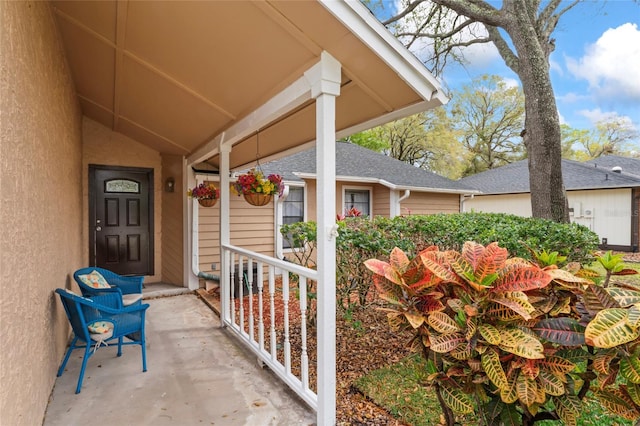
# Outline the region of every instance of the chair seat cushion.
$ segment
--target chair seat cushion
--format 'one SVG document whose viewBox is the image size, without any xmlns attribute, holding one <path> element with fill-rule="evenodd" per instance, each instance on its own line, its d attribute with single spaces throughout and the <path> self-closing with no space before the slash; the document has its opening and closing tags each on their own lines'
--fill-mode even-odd
<svg viewBox="0 0 640 426">
<path fill-rule="evenodd" d="M 109 288 L 111 287 L 103 276 L 98 271 L 94 270 L 88 274 L 79 275 L 78 277 L 82 282 L 88 286 L 95 288 Z"/>
<path fill-rule="evenodd" d="M 133 293 L 131 294 L 126 294 L 122 296 L 122 301 L 124 306 L 128 306 L 136 303 L 141 300 L 142 300 L 143 295 L 140 293 Z"/>
<path fill-rule="evenodd" d="M 114 324 L 108 321 L 95 321 L 87 325 L 88 331 L 89 329 L 91 339 L 97 342 L 101 342 L 110 339 L 113 335 L 114 328 Z"/>
</svg>

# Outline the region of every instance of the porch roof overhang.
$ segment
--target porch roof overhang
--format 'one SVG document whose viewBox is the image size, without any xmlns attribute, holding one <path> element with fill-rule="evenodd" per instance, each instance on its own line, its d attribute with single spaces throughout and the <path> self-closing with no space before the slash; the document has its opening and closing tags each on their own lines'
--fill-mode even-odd
<svg viewBox="0 0 640 426">
<path fill-rule="evenodd" d="M 275 157 L 315 141 L 315 107 L 312 98 L 266 123 L 252 123 L 252 114 L 299 80 L 327 52 L 341 64 L 341 92 L 336 105 L 336 131 L 339 137 L 440 105 L 447 101 L 436 79 L 375 18 L 360 2 L 324 0 L 297 2 L 286 1 L 182 2 L 109 0 L 105 1 L 52 1 L 83 115 L 162 153 L 185 156 L 192 162 L 205 161 L 215 167 L 219 167 L 216 140 L 242 122 L 256 128 L 235 134 L 229 167 L 237 168 L 256 158 L 259 149 L 260 158 Z"/>
</svg>

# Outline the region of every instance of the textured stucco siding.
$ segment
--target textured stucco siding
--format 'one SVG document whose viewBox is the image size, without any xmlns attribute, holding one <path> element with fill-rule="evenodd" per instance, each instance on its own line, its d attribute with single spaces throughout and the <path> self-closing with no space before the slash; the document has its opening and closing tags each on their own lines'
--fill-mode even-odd
<svg viewBox="0 0 640 426">
<path fill-rule="evenodd" d="M 0 286 L 2 293 L 0 302 L 0 425 L 41 425 L 58 366 L 63 356 L 70 331 L 61 305 L 52 290 L 59 287 L 70 287 L 70 274 L 82 264 L 81 214 L 82 210 L 81 173 L 81 123 L 79 107 L 49 2 L 1 1 L 0 6 L 0 210 Z"/>
<path fill-rule="evenodd" d="M 83 154 L 82 175 L 84 212 L 83 217 L 83 237 L 85 262 L 89 262 L 89 225 L 88 170 L 89 164 L 130 167 L 149 168 L 154 169 L 154 275 L 145 277 L 145 282 L 156 282 L 161 281 L 162 239 L 162 197 L 163 193 L 162 170 L 162 158 L 160 153 L 119 133 L 113 131 L 92 120 L 85 117 L 83 121 Z"/>
<path fill-rule="evenodd" d="M 183 165 L 183 157 L 174 155 L 162 155 L 162 186 L 169 177 L 175 179 L 174 192 L 162 192 L 162 225 L 161 230 L 162 238 L 161 243 L 162 249 L 161 268 L 162 281 L 173 284 L 184 285 L 184 277 L 183 220 L 184 216 L 183 205 L 185 194 L 182 189 L 183 185 L 182 175 Z"/>
</svg>

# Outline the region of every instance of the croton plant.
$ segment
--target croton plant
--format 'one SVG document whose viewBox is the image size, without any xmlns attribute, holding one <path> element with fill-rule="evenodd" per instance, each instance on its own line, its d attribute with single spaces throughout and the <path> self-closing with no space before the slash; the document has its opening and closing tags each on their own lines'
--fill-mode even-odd
<svg viewBox="0 0 640 426">
<path fill-rule="evenodd" d="M 481 424 L 531 425 L 543 419 L 561 420 L 568 425 L 576 425 L 582 403 L 589 390 L 614 415 L 633 420 L 640 418 L 640 285 L 609 281 L 610 275 L 622 275 L 636 272 L 621 267 L 621 260 L 607 253 L 607 281 L 597 282 L 597 274 L 576 264 L 560 268 L 553 263 L 562 260 L 553 254 L 539 253 L 537 263 L 509 256 L 507 250 L 494 243 L 485 246 L 467 241 L 461 251 L 441 251 L 435 246 L 426 249 L 412 260 L 399 248 L 392 250 L 389 263 L 372 258 L 364 263 L 374 274 L 374 282 L 381 298 L 388 302 L 386 310 L 391 328 L 413 330 L 412 347 L 424 355 L 429 373 L 429 383 L 434 386 L 448 426 L 455 424 L 455 414 L 476 414 Z"/>
</svg>

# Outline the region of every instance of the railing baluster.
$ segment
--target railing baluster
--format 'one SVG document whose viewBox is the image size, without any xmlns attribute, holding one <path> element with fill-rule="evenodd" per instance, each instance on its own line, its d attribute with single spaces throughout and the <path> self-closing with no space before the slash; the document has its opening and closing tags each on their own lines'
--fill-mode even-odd
<svg viewBox="0 0 640 426">
<path fill-rule="evenodd" d="M 300 276 L 299 279 L 299 295 L 301 330 L 301 378 L 303 390 L 307 390 L 309 387 L 309 365 L 307 349 L 307 329 L 306 325 L 307 305 L 307 281 L 306 277 Z"/>
<path fill-rule="evenodd" d="M 249 312 L 248 327 L 249 325 L 249 337 L 250 341 L 254 342 L 254 324 L 253 301 L 253 259 L 249 257 L 247 268 L 248 286 Z"/>
<path fill-rule="evenodd" d="M 240 256 L 238 264 L 238 298 L 237 298 L 239 306 L 239 324 L 240 330 L 244 332 L 244 305 L 243 301 L 244 301 L 243 297 L 244 277 L 244 256 Z"/>
<path fill-rule="evenodd" d="M 284 326 L 284 362 L 285 370 L 289 375 L 291 372 L 291 352 L 289 336 L 289 305 L 288 307 L 289 299 L 289 277 L 288 273 L 283 273 L 282 281 L 283 283 L 283 291 L 282 296 L 283 300 Z"/>
<path fill-rule="evenodd" d="M 270 309 L 270 346 L 271 356 L 272 360 L 277 361 L 277 348 L 275 322 L 275 271 L 270 268 L 269 273 L 269 287 Z"/>
<path fill-rule="evenodd" d="M 235 271 L 232 265 L 234 265 L 236 256 L 235 253 L 231 252 L 230 261 L 230 288 L 228 292 L 231 309 L 231 320 L 232 324 L 236 325 L 235 310 L 235 305 L 234 300 L 235 294 L 234 283 Z"/>
<path fill-rule="evenodd" d="M 258 281 L 257 285 L 258 291 L 258 316 L 258 338 L 259 348 L 261 352 L 264 351 L 264 321 L 263 298 L 263 285 L 264 281 L 263 272 L 263 263 L 258 261 L 257 273 L 257 277 Z M 268 265 L 270 271 L 272 267 Z"/>
</svg>

